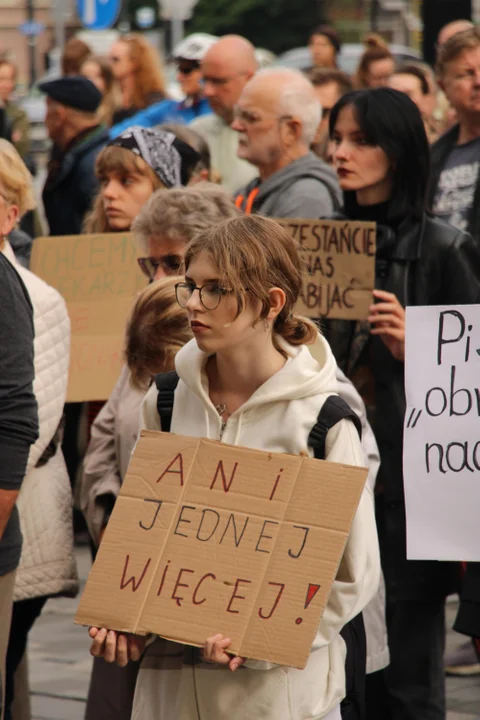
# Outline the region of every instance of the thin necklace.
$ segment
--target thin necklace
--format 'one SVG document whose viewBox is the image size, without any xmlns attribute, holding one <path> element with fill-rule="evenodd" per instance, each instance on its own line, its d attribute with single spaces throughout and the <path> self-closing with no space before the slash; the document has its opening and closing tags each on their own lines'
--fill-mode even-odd
<svg viewBox="0 0 480 720">
<path fill-rule="evenodd" d="M 220 416 L 224 415 L 222 414 L 226 414 L 229 418 L 231 414 L 228 409 L 225 403 L 220 403 L 216 405 L 215 404 L 215 409 Z"/>
</svg>

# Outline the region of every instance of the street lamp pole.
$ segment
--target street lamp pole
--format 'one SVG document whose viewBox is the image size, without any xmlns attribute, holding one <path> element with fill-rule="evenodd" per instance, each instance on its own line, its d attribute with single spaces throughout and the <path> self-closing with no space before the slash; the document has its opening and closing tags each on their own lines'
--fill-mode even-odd
<svg viewBox="0 0 480 720">
<path fill-rule="evenodd" d="M 30 86 L 33 86 L 36 81 L 36 36 L 32 34 L 28 34 L 27 37 L 29 61 Z M 34 0 L 27 0 L 26 5 L 27 22 L 31 24 L 34 20 Z"/>
<path fill-rule="evenodd" d="M 372 32 L 376 32 L 378 27 L 378 0 L 371 0 L 370 13 L 370 24 Z"/>
<path fill-rule="evenodd" d="M 184 21 L 191 17 L 192 11 L 198 0 L 158 0 L 162 18 L 170 22 L 170 32 L 171 50 L 182 40 L 184 32 Z"/>
<path fill-rule="evenodd" d="M 66 16 L 65 7 L 62 8 L 62 0 L 53 0 L 53 10 L 55 26 L 55 47 L 59 53 L 63 52 L 63 48 L 65 43 L 65 22 Z"/>
</svg>

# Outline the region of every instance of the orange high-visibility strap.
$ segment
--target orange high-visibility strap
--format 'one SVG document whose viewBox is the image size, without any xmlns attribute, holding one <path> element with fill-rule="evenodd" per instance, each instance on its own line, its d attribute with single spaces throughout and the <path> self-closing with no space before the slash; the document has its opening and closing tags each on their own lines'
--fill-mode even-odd
<svg viewBox="0 0 480 720">
<path fill-rule="evenodd" d="M 243 209 L 244 213 L 248 215 L 252 214 L 252 210 L 253 204 L 258 193 L 261 187 L 255 187 L 249 194 L 246 200 L 245 207 L 243 205 L 245 201 L 245 197 L 242 195 L 238 195 L 235 201 L 236 207 L 241 210 Z"/>
<path fill-rule="evenodd" d="M 245 214 L 251 214 L 254 201 L 259 192 L 260 189 L 261 188 L 257 187 L 251 191 L 248 197 L 245 208 Z"/>
</svg>

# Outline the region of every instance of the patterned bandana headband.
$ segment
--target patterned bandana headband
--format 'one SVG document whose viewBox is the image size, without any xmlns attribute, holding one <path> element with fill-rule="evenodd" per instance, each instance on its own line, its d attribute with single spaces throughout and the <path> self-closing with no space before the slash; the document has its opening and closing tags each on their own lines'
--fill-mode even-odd
<svg viewBox="0 0 480 720">
<path fill-rule="evenodd" d="M 166 188 L 180 187 L 188 183 L 191 171 L 200 160 L 200 155 L 191 147 L 177 138 L 174 133 L 137 126 L 133 126 L 111 141 L 108 145 L 122 147 L 141 157 L 154 171 Z"/>
</svg>

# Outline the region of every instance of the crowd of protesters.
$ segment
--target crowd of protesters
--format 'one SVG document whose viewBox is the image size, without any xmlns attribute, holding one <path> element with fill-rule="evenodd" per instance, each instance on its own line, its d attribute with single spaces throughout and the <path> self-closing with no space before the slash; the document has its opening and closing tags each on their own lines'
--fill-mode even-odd
<svg viewBox="0 0 480 720">
<path fill-rule="evenodd" d="M 260 449 L 310 455 L 345 464 L 368 466 L 369 474 L 336 577 L 304 671 L 228 655 L 230 640 L 218 634 L 206 639 L 203 653 L 163 639 L 120 634 L 109 628 L 89 628 L 94 659 L 85 720 L 245 719 L 446 720 L 445 673 L 480 674 L 480 572 L 475 564 L 407 560 L 402 460 L 405 395 L 405 307 L 418 305 L 480 304 L 480 29 L 464 19 L 445 26 L 438 37 L 436 70 L 420 62 L 399 63 L 381 36 L 370 34 L 352 78 L 337 67 L 342 40 L 333 26 L 318 26 L 307 40 L 312 62 L 303 72 L 277 67 L 260 69 L 254 46 L 243 37 L 198 34 L 185 38 L 172 52 L 183 100 L 170 98 L 160 57 L 142 35 L 119 36 L 104 59 L 75 37 L 65 45 L 61 77 L 39 84 L 47 105 L 45 125 L 52 144 L 41 201 L 50 236 L 132 232 L 148 287 L 137 296 L 126 330 L 125 363 L 111 396 L 100 403 L 66 403 L 71 322 L 62 296 L 27 269 L 33 237 L 39 235 L 33 188 L 28 119 L 13 100 L 17 70 L 10 60 L 0 60 L 0 210 L 0 528 L 0 642 L 1 720 L 25 720 L 14 711 L 15 677 L 27 647 L 28 634 L 49 597 L 78 594 L 73 537 L 82 516 L 94 557 L 110 519 L 140 428 L 169 431 Z M 301 289 L 302 263 L 296 243 L 274 218 L 333 218 L 377 223 L 375 285 L 368 321 L 326 320 L 320 325 L 293 312 Z M 445 602 L 454 593 L 461 594 L 456 629 L 471 638 L 452 657 L 445 657 Z M 311 430 L 321 419 L 326 433 L 321 451 L 311 441 Z M 329 398 L 337 393 L 345 403 L 332 420 Z M 171 392 L 171 408 L 161 410 L 158 393 Z"/>
</svg>

